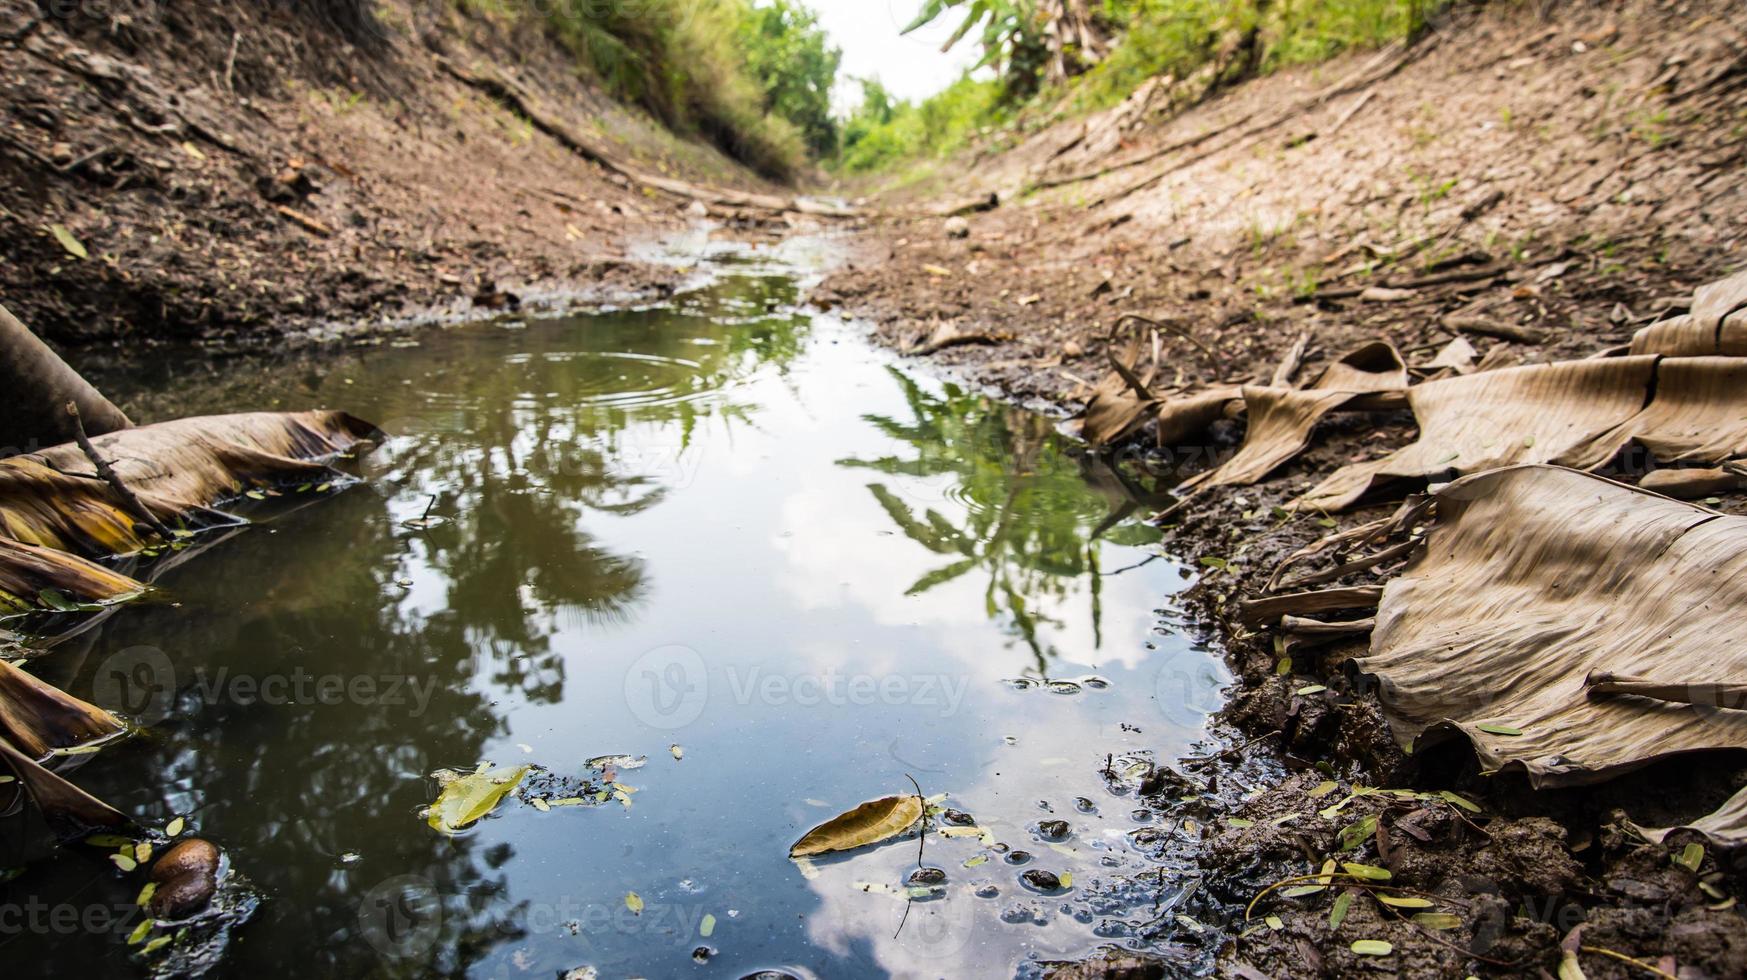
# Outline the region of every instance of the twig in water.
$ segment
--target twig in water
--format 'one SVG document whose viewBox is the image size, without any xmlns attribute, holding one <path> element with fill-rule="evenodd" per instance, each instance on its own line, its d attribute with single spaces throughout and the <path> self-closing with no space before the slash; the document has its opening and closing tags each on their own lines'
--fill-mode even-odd
<svg viewBox="0 0 1747 980">
<path fill-rule="evenodd" d="M 66 405 L 66 411 L 73 421 L 76 441 L 80 448 L 95 467 L 97 475 L 105 481 L 129 509 L 166 542 L 175 541 L 175 533 L 151 512 L 125 484 L 107 461 L 100 456 L 85 431 L 76 403 L 69 401 Z"/>
</svg>

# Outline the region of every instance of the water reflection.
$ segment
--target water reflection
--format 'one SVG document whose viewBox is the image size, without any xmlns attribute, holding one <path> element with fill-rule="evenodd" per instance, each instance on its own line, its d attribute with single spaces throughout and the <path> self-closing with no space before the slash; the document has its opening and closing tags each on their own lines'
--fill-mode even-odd
<svg viewBox="0 0 1747 980">
<path fill-rule="evenodd" d="M 1043 678 L 1061 652 L 1040 635 L 1040 624 L 1062 629 L 1067 624 L 1047 610 L 1067 598 L 1078 580 L 1084 580 L 1095 649 L 1101 648 L 1100 549 L 1104 536 L 1130 547 L 1157 541 L 1156 531 L 1139 522 L 1125 523 L 1144 505 L 1157 505 L 1165 498 L 1138 485 L 1101 458 L 1067 452 L 1048 419 L 948 384 L 931 393 L 896 368 L 888 368 L 911 415 L 905 420 L 873 413 L 863 419 L 906 449 L 903 456 L 840 460 L 841 465 L 903 478 L 907 494 L 938 489 L 940 500 L 957 504 L 958 520 L 947 519 L 930 501 L 909 499 L 881 481 L 866 487 L 903 535 L 947 562 L 922 573 L 905 591 L 911 595 L 926 593 L 973 572 L 985 580 L 983 603 L 988 617 L 1025 645 L 1035 660 L 1028 669 Z M 1094 469 L 1115 500 L 1086 492 Z"/>
<path fill-rule="evenodd" d="M 550 322 L 484 324 L 418 334 L 418 345 L 258 358 L 222 370 L 176 358 L 114 367 L 99 380 L 141 418 L 265 407 L 344 406 L 395 433 L 382 450 L 358 462 L 360 486 L 315 501 L 268 501 L 253 527 L 157 573 L 181 605 L 123 609 L 57 644 L 34 665 L 55 684 L 114 705 L 116 659 L 160 650 L 148 733 L 88 761 L 80 785 L 159 826 L 178 813 L 223 847 L 268 899 L 216 975 L 241 978 L 300 962 L 319 976 L 554 976 L 587 964 L 607 975 L 669 975 L 693 969 L 696 946 L 716 950 L 705 973 L 736 976 L 779 964 L 823 976 L 872 976 L 913 968 L 957 976 L 1092 947 L 1098 937 L 1073 915 L 1015 925 L 970 891 L 979 878 L 1013 889 L 1005 864 L 954 874 L 954 891 L 891 939 L 900 907 L 856 887 L 858 880 L 899 880 L 914 851 L 886 848 L 822 863 L 818 879 L 806 880 L 784 856 L 787 844 L 818 819 L 919 776 L 1015 844 L 1026 842 L 1040 801 L 1107 794 L 1095 771 L 1105 753 L 1187 744 L 1199 719 L 1159 718 L 1149 644 L 1164 643 L 1155 607 L 1177 576 L 1148 552 L 1149 532 L 1131 518 L 1154 499 L 1124 474 L 1069 449 L 1045 419 L 888 367 L 849 330 L 793 311 L 794 284 L 777 276 L 735 276 L 666 308 Z M 619 774 L 630 800 L 544 812 L 515 799 L 466 836 L 438 837 L 417 816 L 439 767 L 533 763 L 574 782 L 591 756 L 648 756 L 648 766 Z M 130 904 L 139 886 L 92 853 L 32 862 L 0 900 Z M 0 939 L 0 956 L 50 972 L 132 970 L 120 939 L 29 932 Z M 1109 685 L 1068 698 L 1002 683 L 1015 676 L 1081 676 L 1095 670 Z M 1058 860 L 1088 879 L 1107 867 L 1103 843 Z M 975 943 L 959 928 L 914 957 L 941 917 L 974 925 Z M 0 866 L 25 865 L 25 836 L 12 821 L 13 853 Z M 961 864 L 982 846 L 973 839 L 940 846 Z M 662 713 L 663 698 L 695 695 L 694 711 Z M 1108 799 L 1106 821 L 1125 822 L 1123 801 Z"/>
</svg>

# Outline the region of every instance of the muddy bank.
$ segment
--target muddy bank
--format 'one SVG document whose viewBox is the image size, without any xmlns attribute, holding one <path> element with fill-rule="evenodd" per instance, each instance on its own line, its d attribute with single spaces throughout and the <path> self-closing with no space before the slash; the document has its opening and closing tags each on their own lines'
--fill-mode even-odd
<svg viewBox="0 0 1747 980">
<path fill-rule="evenodd" d="M 712 147 L 676 136 L 585 83 L 538 28 L 461 15 L 454 5 L 395 2 L 379 5 L 375 22 L 339 25 L 318 15 L 321 4 L 55 5 L 9 0 L 0 4 L 0 62 L 6 108 L 0 144 L 0 296 L 31 328 L 61 345 L 189 339 L 263 340 L 323 327 L 513 310 L 526 302 L 624 302 L 664 295 L 683 273 L 636 259 L 627 243 L 680 228 L 707 211 L 756 235 L 789 228 L 777 215 L 702 204 L 651 189 L 577 153 L 510 107 L 444 68 L 475 63 L 509 66 L 521 92 L 554 109 L 554 117 L 610 147 L 617 159 L 654 175 L 759 191 L 761 182 Z"/>
<path fill-rule="evenodd" d="M 873 320 L 882 339 L 1021 397 L 1079 409 L 1118 354 L 1168 392 L 1232 383 L 1266 384 L 1287 363 L 1307 376 L 1370 340 L 1391 341 L 1420 373 L 1458 339 L 1487 367 L 1582 358 L 1627 343 L 1637 328 L 1689 306 L 1692 289 L 1743 265 L 1740 100 L 1747 54 L 1722 4 L 1565 4 L 1547 18 L 1519 5 L 1462 6 L 1374 81 L 1352 87 L 1387 51 L 1258 81 L 1172 119 L 1142 102 L 1044 129 L 1013 150 L 985 155 L 910 193 L 910 205 L 996 190 L 1003 205 L 961 217 L 889 217 L 867 232 L 860 261 L 825 281 L 819 300 Z M 1560 973 L 1573 958 L 1587 976 L 1736 976 L 1747 972 L 1747 947 L 1736 902 L 1747 886 L 1739 858 L 1707 845 L 1693 861 L 1694 834 L 1649 844 L 1626 823 L 1668 827 L 1713 809 L 1747 781 L 1746 759 L 1712 753 L 1695 780 L 1691 763 L 1659 763 L 1593 788 L 1533 791 L 1520 776 L 1483 776 L 1470 750 L 1449 745 L 1411 757 L 1398 748 L 1372 686 L 1342 666 L 1367 647 L 1364 638 L 1288 648 L 1235 622 L 1237 602 L 1257 594 L 1284 556 L 1335 531 L 1388 515 L 1383 507 L 1328 518 L 1281 509 L 1336 469 L 1412 441 L 1414 416 L 1403 411 L 1324 420 L 1307 452 L 1256 486 L 1217 489 L 1167 517 L 1167 547 L 1205 568 L 1187 604 L 1225 646 L 1239 680 L 1218 729 L 1240 774 L 1234 785 L 1191 765 L 1159 782 L 1147 845 L 1188 867 L 1181 895 L 1162 902 L 1155 929 L 1113 947 L 1114 965 L 1076 964 L 1062 976 L 1160 976 L 1205 969 L 1232 976 L 1334 975 L 1507 976 Z M 1160 446 L 1150 425 L 1119 450 L 1162 472 L 1190 475 L 1233 456 L 1244 437 L 1242 422 L 1218 421 L 1207 438 Z M 1328 859 L 1387 869 L 1398 905 L 1377 901 L 1371 888 L 1285 880 L 1319 871 Z M 1384 566 L 1327 584 L 1380 585 L 1395 569 Z M 1724 493 L 1711 506 L 1742 514 L 1747 498 Z"/>
</svg>

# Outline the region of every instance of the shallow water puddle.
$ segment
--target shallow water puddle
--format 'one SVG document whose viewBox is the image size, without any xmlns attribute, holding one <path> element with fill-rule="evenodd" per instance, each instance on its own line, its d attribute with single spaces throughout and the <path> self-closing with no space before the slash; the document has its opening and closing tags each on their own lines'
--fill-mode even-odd
<svg viewBox="0 0 1747 980">
<path fill-rule="evenodd" d="M 1216 701 L 1224 670 L 1158 610 L 1187 574 L 1150 550 L 1149 500 L 1132 478 L 1076 453 L 1046 419 L 908 371 L 841 323 L 794 311 L 794 281 L 746 267 L 663 310 L 426 331 L 407 344 L 271 363 L 235 362 L 133 404 L 151 415 L 261 407 L 261 393 L 349 409 L 397 435 L 359 465 L 363 485 L 271 516 L 160 576 L 181 606 L 134 607 L 63 643 L 37 663 L 47 680 L 152 724 L 151 734 L 96 756 L 76 776 L 89 791 L 160 826 L 179 812 L 266 896 L 216 974 L 242 978 L 305 962 L 319 975 L 550 976 L 591 965 L 603 976 L 743 975 L 772 967 L 812 976 L 1001 975 L 1120 940 L 1154 911 L 1106 882 L 1153 866 L 1128 843 L 1136 802 L 1100 776 L 1107 757 L 1185 753 Z M 928 833 L 924 857 L 947 881 L 907 906 L 917 839 L 791 862 L 787 848 L 810 827 L 869 798 L 910 791 L 907 774 L 979 827 Z M 493 815 L 453 837 L 422 820 L 440 770 L 472 768 L 538 766 Z M 5 891 L 51 904 L 128 903 L 138 884 L 77 853 L 34 865 Z M 122 944 L 28 929 L 3 947 L 7 961 L 53 963 L 57 972 L 119 968 Z M 1047 895 L 1020 880 L 1034 868 L 1070 878 Z M 1038 823 L 1066 820 L 1066 838 L 1046 841 Z M 132 385 L 169 386 L 134 364 Z"/>
</svg>

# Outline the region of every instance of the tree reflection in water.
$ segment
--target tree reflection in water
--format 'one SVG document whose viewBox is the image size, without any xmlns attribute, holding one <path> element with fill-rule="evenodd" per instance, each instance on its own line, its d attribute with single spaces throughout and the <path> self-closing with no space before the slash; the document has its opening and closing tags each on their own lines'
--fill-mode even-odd
<svg viewBox="0 0 1747 980">
<path fill-rule="evenodd" d="M 76 777 L 81 786 L 156 827 L 187 813 L 192 831 L 222 842 L 238 868 L 272 898 L 257 912 L 271 943 L 234 947 L 224 970 L 238 976 L 295 954 L 318 976 L 459 976 L 529 932 L 528 907 L 508 894 L 511 847 L 431 834 L 415 814 L 431 797 L 430 772 L 481 760 L 516 705 L 561 703 L 566 664 L 553 639 L 633 619 L 650 588 L 643 560 L 608 548 L 589 526 L 657 508 L 686 473 L 688 457 L 708 426 L 731 431 L 754 424 L 755 404 L 735 391 L 758 372 L 782 372 L 807 344 L 810 320 L 778 311 L 796 296 L 788 279 L 729 278 L 672 309 L 593 317 L 506 336 L 499 326 L 445 331 L 413 347 L 284 354 L 218 370 L 210 360 L 173 356 L 93 372 L 145 419 L 289 404 L 342 404 L 398 433 L 359 465 L 369 486 L 291 509 L 163 574 L 161 582 L 182 604 L 122 609 L 54 647 L 33 669 L 67 690 L 94 699 L 110 657 L 142 645 L 163 651 L 176 697 L 140 736 L 90 759 Z M 34 828 L 12 819 L 0 844 L 0 868 L 22 871 L 0 885 L 0 902 L 131 906 L 140 882 L 121 877 L 96 852 L 45 856 Z M 313 706 L 246 703 L 202 693 L 224 669 L 259 676 L 340 675 L 415 678 L 430 702 L 394 706 L 343 699 Z M 72 943 L 66 935 L 28 933 L 2 940 L 8 961 L 52 964 L 56 973 L 128 971 L 122 937 Z M 381 957 L 366 916 L 375 906 L 404 929 L 429 929 L 407 956 Z M 436 911 L 383 884 L 410 877 L 441 904 Z M 406 528 L 434 495 L 441 524 Z M 211 384 L 186 379 L 202 369 L 216 372 Z"/>
<path fill-rule="evenodd" d="M 1050 662 L 1062 654 L 1042 636 L 1045 627 L 1065 628 L 1063 608 L 1082 578 L 1091 604 L 1088 613 L 1095 644 L 1101 644 L 1101 582 L 1100 545 L 1106 542 L 1133 546 L 1158 539 L 1155 530 L 1129 520 L 1143 508 L 1155 508 L 1169 497 L 1144 489 L 1110 460 L 1072 451 L 1047 418 L 947 384 L 934 395 L 895 368 L 888 371 L 902 391 L 911 419 L 869 414 L 864 420 L 905 447 L 905 454 L 872 459 L 842 459 L 838 465 L 869 470 L 895 478 L 892 484 L 873 482 L 867 488 L 903 534 L 945 561 L 909 585 L 908 594 L 922 594 L 973 573 L 983 576 L 986 615 L 1031 652 L 1037 677 L 1048 677 Z M 938 488 L 937 498 L 957 519 L 915 499 L 916 486 Z M 1088 484 L 1099 489 L 1102 500 L 1085 492 Z"/>
</svg>

